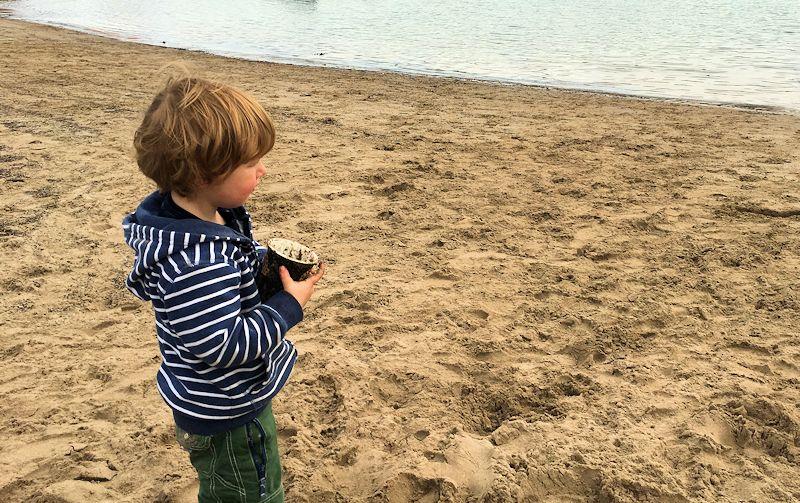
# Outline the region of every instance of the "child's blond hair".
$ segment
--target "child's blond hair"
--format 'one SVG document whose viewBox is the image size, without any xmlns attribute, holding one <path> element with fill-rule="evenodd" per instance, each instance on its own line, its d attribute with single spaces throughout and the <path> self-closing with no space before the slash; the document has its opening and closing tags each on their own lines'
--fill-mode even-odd
<svg viewBox="0 0 800 503">
<path fill-rule="evenodd" d="M 209 183 L 228 174 L 240 165 L 262 157 L 273 148 L 275 137 L 275 130 L 269 115 L 253 97 L 231 86 L 195 77 L 172 77 L 154 98 L 134 136 L 137 165 L 145 175 L 155 181 L 161 192 L 172 191 L 187 197 L 203 182 Z"/>
</svg>

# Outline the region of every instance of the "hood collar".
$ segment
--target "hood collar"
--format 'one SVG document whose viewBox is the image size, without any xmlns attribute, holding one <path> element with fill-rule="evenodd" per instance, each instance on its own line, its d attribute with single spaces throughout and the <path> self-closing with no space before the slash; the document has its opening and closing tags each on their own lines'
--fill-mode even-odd
<svg viewBox="0 0 800 503">
<path fill-rule="evenodd" d="M 232 240 L 250 240 L 250 216 L 246 209 L 242 206 L 230 209 L 220 208 L 219 213 L 224 214 L 230 212 L 242 230 L 238 232 L 230 227 L 199 219 L 177 219 L 161 216 L 161 208 L 166 195 L 156 191 L 146 197 L 135 211 L 126 218 L 126 223 L 133 223 L 167 232 L 172 231 L 177 233 L 205 235 L 210 238 L 214 237 Z"/>
</svg>

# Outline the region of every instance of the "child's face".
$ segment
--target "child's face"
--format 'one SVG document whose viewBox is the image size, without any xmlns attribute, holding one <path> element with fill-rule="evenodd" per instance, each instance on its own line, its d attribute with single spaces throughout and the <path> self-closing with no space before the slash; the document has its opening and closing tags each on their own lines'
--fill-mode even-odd
<svg viewBox="0 0 800 503">
<path fill-rule="evenodd" d="M 219 179 L 207 185 L 204 190 L 214 201 L 218 207 L 227 208 L 231 208 L 242 206 L 254 191 L 257 185 L 259 180 L 266 172 L 264 165 L 260 158 L 239 166 L 223 179 Z"/>
</svg>

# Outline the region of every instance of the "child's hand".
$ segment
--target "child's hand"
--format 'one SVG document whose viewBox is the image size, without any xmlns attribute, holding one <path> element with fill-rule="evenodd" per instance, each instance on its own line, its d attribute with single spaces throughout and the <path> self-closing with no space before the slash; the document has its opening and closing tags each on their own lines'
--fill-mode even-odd
<svg viewBox="0 0 800 503">
<path fill-rule="evenodd" d="M 293 296 L 303 308 L 314 292 L 315 285 L 324 275 L 326 269 L 326 265 L 323 261 L 317 273 L 302 281 L 297 282 L 292 279 L 286 267 L 280 265 L 279 274 L 284 290 Z"/>
</svg>

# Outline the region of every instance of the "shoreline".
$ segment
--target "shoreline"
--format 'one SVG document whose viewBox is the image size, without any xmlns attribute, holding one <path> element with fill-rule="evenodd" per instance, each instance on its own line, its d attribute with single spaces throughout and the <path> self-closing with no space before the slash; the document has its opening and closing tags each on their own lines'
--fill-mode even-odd
<svg viewBox="0 0 800 503">
<path fill-rule="evenodd" d="M 157 70 L 175 59 L 189 64 L 198 75 L 236 85 L 262 101 L 274 121 L 278 139 L 265 161 L 268 172 L 247 204 L 259 243 L 278 236 L 311 245 L 330 266 L 298 325 L 288 335 L 300 354 L 289 382 L 273 402 L 288 502 L 406 503 L 410 501 L 663 501 L 766 502 L 799 500 L 800 404 L 800 294 L 796 287 L 800 264 L 800 118 L 792 115 L 429 77 L 256 62 L 122 41 L 27 22 L 0 19 L 0 253 L 0 390 L 6 402 L 0 416 L 0 501 L 119 502 L 196 502 L 197 483 L 187 455 L 175 443 L 173 421 L 153 382 L 161 362 L 150 307 L 123 288 L 134 257 L 122 237 L 121 222 L 155 187 L 138 171 L 132 152 L 132 135 L 164 78 Z"/>
<path fill-rule="evenodd" d="M 622 91 L 592 89 L 583 87 L 565 87 L 540 83 L 526 83 L 498 79 L 441 74 L 376 68 L 372 69 L 361 68 L 344 65 L 304 63 L 278 59 L 274 60 L 244 57 L 239 55 L 212 52 L 196 49 L 190 49 L 140 41 L 121 37 L 112 33 L 57 23 L 34 21 L 14 17 L 11 10 L 6 14 L 0 8 L 0 19 L 5 19 L 100 37 L 122 42 L 203 54 L 243 61 L 259 62 L 292 66 L 300 68 L 316 68 L 375 73 L 380 74 L 385 73 L 413 77 L 436 78 L 464 82 L 484 83 L 489 85 L 529 87 L 542 89 L 635 99 L 646 101 L 660 101 L 679 104 L 718 107 L 777 114 L 800 116 L 800 104 L 797 109 L 782 106 L 739 102 L 645 95 Z"/>
</svg>

